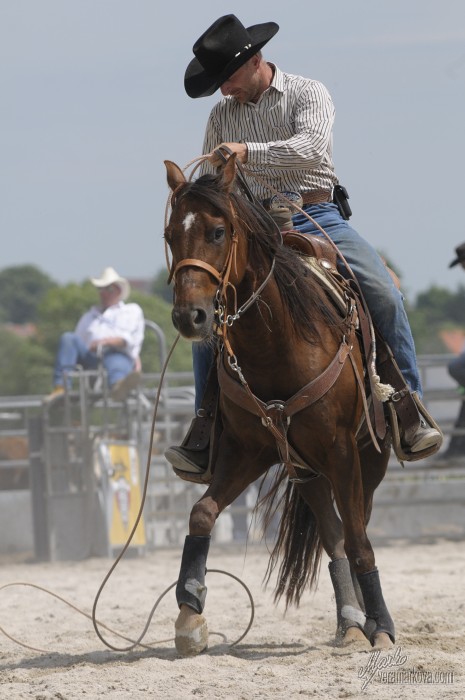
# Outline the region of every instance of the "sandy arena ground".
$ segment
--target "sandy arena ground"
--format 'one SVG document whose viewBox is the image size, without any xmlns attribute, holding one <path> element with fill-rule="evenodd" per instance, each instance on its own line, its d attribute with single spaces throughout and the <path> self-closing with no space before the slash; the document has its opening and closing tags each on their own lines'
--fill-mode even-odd
<svg viewBox="0 0 465 700">
<path fill-rule="evenodd" d="M 183 700 L 194 696 L 207 700 L 233 700 L 305 698 L 424 698 L 461 699 L 465 697 L 464 585 L 465 575 L 465 543 L 443 541 L 432 544 L 398 544 L 375 548 L 385 596 L 397 628 L 397 647 L 378 656 L 365 649 L 337 649 L 332 642 L 335 626 L 335 607 L 325 559 L 317 591 L 306 594 L 300 609 L 291 609 L 284 615 L 284 604 L 273 605 L 272 587 L 263 591 L 262 582 L 269 556 L 262 545 L 243 547 L 211 544 L 209 566 L 238 576 L 250 589 L 255 605 L 255 620 L 247 636 L 234 648 L 227 645 L 241 636 L 250 619 L 251 606 L 245 590 L 234 579 L 214 572 L 207 574 L 208 595 L 205 612 L 211 633 L 209 651 L 191 659 L 177 656 L 172 637 L 177 608 L 173 589 L 161 602 L 152 619 L 145 642 L 161 642 L 152 648 L 121 653 L 108 650 L 95 634 L 91 621 L 56 599 L 31 587 L 10 587 L 0 591 L 0 626 L 19 641 L 46 651 L 29 650 L 0 635 L 0 699 L 60 700 L 106 698 L 114 700 L 148 698 Z M 181 549 L 163 549 L 143 557 L 127 559 L 119 565 L 102 594 L 97 611 L 98 619 L 133 640 L 141 633 L 157 597 L 177 578 Z M 92 559 L 87 561 L 31 564 L 3 560 L 0 564 L 0 586 L 21 580 L 45 587 L 90 614 L 97 590 L 112 562 L 106 559 Z M 101 630 L 114 646 L 123 647 L 129 643 Z"/>
</svg>

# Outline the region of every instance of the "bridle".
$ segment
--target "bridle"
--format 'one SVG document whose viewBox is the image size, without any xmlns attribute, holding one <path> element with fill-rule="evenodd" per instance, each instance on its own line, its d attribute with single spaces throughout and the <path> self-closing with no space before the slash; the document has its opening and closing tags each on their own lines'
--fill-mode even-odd
<svg viewBox="0 0 465 700">
<path fill-rule="evenodd" d="M 261 294 L 273 276 L 275 265 L 275 259 L 273 258 L 268 272 L 265 278 L 258 287 L 241 306 L 237 309 L 237 293 L 236 288 L 230 280 L 232 270 L 237 271 L 237 250 L 239 237 L 235 228 L 231 225 L 230 244 L 224 265 L 221 271 L 201 259 L 193 258 L 184 258 L 171 268 L 168 282 L 175 280 L 179 271 L 186 267 L 190 267 L 207 271 L 219 284 L 215 296 L 215 334 L 220 336 L 227 349 L 229 357 L 233 357 L 234 355 L 227 336 L 228 329 L 254 304 L 259 300 Z M 234 300 L 234 313 L 228 313 L 228 290 L 231 290 Z M 236 215 L 231 205 L 232 216 Z"/>
<path fill-rule="evenodd" d="M 270 268 L 265 278 L 258 287 L 238 309 L 236 289 L 230 278 L 233 268 L 237 273 L 236 260 L 239 238 L 234 226 L 230 227 L 230 244 L 224 265 L 221 271 L 202 260 L 191 258 L 185 258 L 175 265 L 171 265 L 169 281 L 176 277 L 179 271 L 186 267 L 192 267 L 206 271 L 217 281 L 218 287 L 215 296 L 215 322 L 214 331 L 219 338 L 218 369 L 218 380 L 223 394 L 235 403 L 261 419 L 263 424 L 275 438 L 282 463 L 286 465 L 291 481 L 306 481 L 318 474 L 296 452 L 288 443 L 287 436 L 291 416 L 312 405 L 325 395 L 336 382 L 347 360 L 350 360 L 362 396 L 367 424 L 375 448 L 380 451 L 371 423 L 362 379 L 356 365 L 352 352 L 355 341 L 355 306 L 352 305 L 347 317 L 348 325 L 339 347 L 329 366 L 317 377 L 286 401 L 273 401 L 265 403 L 253 394 L 244 376 L 228 339 L 228 329 L 254 304 L 260 299 L 260 295 L 274 274 L 275 258 L 272 258 Z M 260 204 L 246 184 L 240 165 L 236 161 L 236 178 L 246 198 L 255 205 Z M 310 472 L 310 476 L 300 479 L 296 474 L 295 465 L 299 465 Z M 234 301 L 234 313 L 228 313 L 228 290 L 232 290 Z M 178 188 L 170 195 L 173 208 Z M 230 201 L 232 221 L 236 214 Z M 221 157 L 226 161 L 225 155 L 220 152 Z M 229 364 L 229 373 L 225 368 Z"/>
</svg>

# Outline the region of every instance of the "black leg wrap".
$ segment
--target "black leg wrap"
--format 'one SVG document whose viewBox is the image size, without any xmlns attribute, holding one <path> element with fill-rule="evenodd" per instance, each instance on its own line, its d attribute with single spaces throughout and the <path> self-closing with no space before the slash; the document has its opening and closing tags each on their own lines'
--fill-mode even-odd
<svg viewBox="0 0 465 700">
<path fill-rule="evenodd" d="M 204 608 L 207 590 L 205 583 L 206 564 L 210 542 L 210 536 L 193 536 L 187 535 L 185 540 L 179 577 L 176 588 L 176 597 L 178 605 L 186 604 L 198 613 L 201 614 Z"/>
<path fill-rule="evenodd" d="M 395 633 L 394 624 L 385 603 L 382 593 L 378 569 L 362 574 L 358 574 L 357 576 L 363 596 L 367 618 L 364 631 L 367 637 L 372 641 L 375 634 L 382 632 L 388 634 L 392 642 L 395 643 Z"/>
<path fill-rule="evenodd" d="M 342 638 L 349 627 L 357 627 L 364 630 L 365 622 L 365 616 L 360 607 L 354 588 L 349 561 L 344 558 L 329 562 L 329 571 L 335 595 L 337 610 L 337 638 Z"/>
</svg>

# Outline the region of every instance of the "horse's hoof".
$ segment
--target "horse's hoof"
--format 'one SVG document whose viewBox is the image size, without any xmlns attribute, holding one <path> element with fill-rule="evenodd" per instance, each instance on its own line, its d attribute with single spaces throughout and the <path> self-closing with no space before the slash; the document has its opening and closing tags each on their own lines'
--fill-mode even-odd
<svg viewBox="0 0 465 700">
<path fill-rule="evenodd" d="M 336 646 L 339 647 L 341 653 L 351 653 L 352 651 L 359 650 L 371 649 L 370 643 L 363 631 L 358 627 L 352 626 L 343 631 L 339 629 L 336 638 Z"/>
<path fill-rule="evenodd" d="M 382 650 L 392 648 L 394 645 L 391 639 L 387 633 L 381 632 L 374 635 L 373 640 L 373 649 Z"/>
<path fill-rule="evenodd" d="M 364 646 L 368 644 L 368 641 L 363 631 L 357 627 L 353 626 L 348 628 L 343 637 L 341 641 L 341 646 L 346 646 L 354 644 L 363 644 Z"/>
<path fill-rule="evenodd" d="M 198 654 L 205 650 L 208 645 L 208 627 L 205 618 L 186 605 L 182 605 L 180 612 L 175 624 L 175 644 L 177 652 L 183 656 L 190 656 Z"/>
</svg>

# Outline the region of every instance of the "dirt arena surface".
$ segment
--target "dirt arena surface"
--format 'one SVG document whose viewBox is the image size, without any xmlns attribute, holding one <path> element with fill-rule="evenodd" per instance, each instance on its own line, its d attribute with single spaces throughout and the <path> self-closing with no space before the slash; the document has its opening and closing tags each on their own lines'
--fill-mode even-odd
<svg viewBox="0 0 465 700">
<path fill-rule="evenodd" d="M 207 574 L 208 595 L 205 612 L 211 633 L 209 650 L 197 657 L 180 658 L 174 649 L 173 632 L 177 609 L 173 589 L 165 596 L 154 614 L 144 642 L 160 642 L 150 649 L 141 648 L 123 653 L 108 650 L 95 634 L 91 621 L 49 595 L 31 587 L 11 587 L 0 590 L 0 626 L 22 642 L 45 651 L 35 651 L 21 647 L 2 634 L 0 642 L 0 698 L 46 700 L 88 698 L 179 700 L 189 698 L 232 700 L 307 698 L 424 698 L 461 699 L 465 697 L 464 583 L 465 577 L 465 542 L 442 541 L 429 544 L 398 543 L 376 548 L 377 563 L 381 573 L 384 594 L 397 628 L 397 645 L 390 652 L 374 653 L 365 648 L 337 649 L 332 642 L 335 626 L 335 607 L 325 558 L 317 591 L 306 594 L 300 608 L 284 611 L 284 604 L 274 605 L 271 586 L 263 591 L 262 582 L 269 554 L 263 545 L 225 546 L 212 543 L 208 564 L 211 569 L 222 569 L 240 578 L 249 588 L 255 604 L 255 618 L 251 630 L 237 646 L 229 647 L 246 630 L 252 609 L 245 589 L 231 577 L 212 572 Z M 103 592 L 96 612 L 99 620 L 133 640 L 139 636 L 157 599 L 178 576 L 181 549 L 161 549 L 144 557 L 127 559 L 119 565 Z M 90 614 L 97 590 L 112 562 L 107 559 L 91 559 L 87 561 L 31 564 L 3 559 L 0 563 L 0 586 L 18 581 L 44 586 Z M 102 633 L 114 646 L 125 647 L 129 643 L 102 629 Z"/>
</svg>

